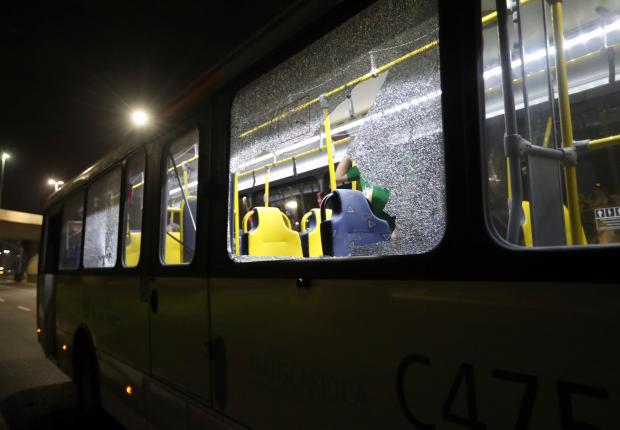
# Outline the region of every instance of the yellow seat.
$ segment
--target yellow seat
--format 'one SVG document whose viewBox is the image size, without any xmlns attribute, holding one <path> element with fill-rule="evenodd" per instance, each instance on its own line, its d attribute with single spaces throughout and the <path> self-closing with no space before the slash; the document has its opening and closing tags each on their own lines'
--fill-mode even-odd
<svg viewBox="0 0 620 430">
<path fill-rule="evenodd" d="M 302 235 L 301 233 L 302 241 L 302 246 L 305 247 L 303 244 L 307 237 L 307 256 L 312 257 L 322 256 L 323 255 L 321 238 L 320 225 L 323 220 L 321 218 L 321 212 L 319 208 L 313 208 L 303 216 L 301 223 Z M 332 214 L 331 209 L 326 209 L 326 219 L 330 219 Z M 307 224 L 310 219 L 310 225 Z"/>
<path fill-rule="evenodd" d="M 175 224 L 174 214 L 179 214 L 178 217 L 179 224 L 176 226 L 178 231 L 166 231 L 165 243 L 164 262 L 167 265 L 171 265 L 189 263 L 193 258 L 195 243 L 195 233 L 184 199 L 179 208 L 171 207 L 167 207 L 167 219 L 170 224 Z M 187 196 L 187 202 L 189 203 L 192 214 L 195 220 L 196 196 Z"/>
<path fill-rule="evenodd" d="M 524 214 L 524 221 L 522 224 L 522 230 L 525 244 L 528 248 L 533 246 L 533 242 L 531 226 L 530 205 L 530 201 L 523 201 L 522 206 Z M 566 206 L 563 206 L 564 218 L 565 233 L 567 245 L 573 245 L 572 235 L 570 227 L 570 215 L 568 210 Z M 587 243 L 586 237 L 583 228 L 581 228 L 582 243 Z"/>
<path fill-rule="evenodd" d="M 297 232 L 291 229 L 290 221 L 287 216 L 275 207 L 256 207 L 250 211 L 244 216 L 243 223 L 243 229 L 245 238 L 247 245 L 247 254 L 253 256 L 282 256 L 301 257 L 303 256 L 300 238 Z M 248 230 L 248 221 L 253 215 L 256 219 L 255 226 L 250 230 Z"/>
<path fill-rule="evenodd" d="M 141 231 L 134 232 L 130 231 L 127 235 L 125 251 L 125 257 L 124 261 L 125 267 L 133 267 L 137 266 L 140 257 L 141 235 Z"/>
<path fill-rule="evenodd" d="M 165 264 L 169 265 L 172 264 L 181 264 L 183 260 L 182 259 L 181 234 L 180 232 L 166 232 L 165 247 Z"/>
</svg>

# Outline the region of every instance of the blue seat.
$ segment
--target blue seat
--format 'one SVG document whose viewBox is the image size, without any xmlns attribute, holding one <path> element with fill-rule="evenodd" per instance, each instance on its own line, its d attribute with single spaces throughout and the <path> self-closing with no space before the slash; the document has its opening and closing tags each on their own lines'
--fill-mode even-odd
<svg viewBox="0 0 620 430">
<path fill-rule="evenodd" d="M 321 237 L 324 255 L 339 256 L 350 256 L 354 247 L 376 243 L 389 240 L 391 236 L 391 231 L 387 222 L 375 216 L 368 201 L 360 190 L 338 189 L 326 196 L 321 205 L 321 230 Z M 330 220 L 325 220 L 326 207 L 329 202 L 332 207 L 332 216 Z"/>
</svg>

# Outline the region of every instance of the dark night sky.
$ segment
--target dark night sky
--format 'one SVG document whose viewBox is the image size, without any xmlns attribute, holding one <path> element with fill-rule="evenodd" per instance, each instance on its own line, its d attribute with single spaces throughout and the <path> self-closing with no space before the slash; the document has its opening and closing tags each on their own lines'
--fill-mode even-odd
<svg viewBox="0 0 620 430">
<path fill-rule="evenodd" d="M 4 6 L 0 18 L 0 150 L 9 152 L 13 158 L 7 160 L 2 208 L 40 213 L 52 187 L 46 184 L 49 177 L 66 180 L 79 173 L 112 148 L 121 144 L 127 132 L 127 110 L 137 104 L 156 107 L 163 105 L 225 55 L 281 11 L 290 2 L 283 0 L 270 0 L 266 2 L 231 0 L 217 3 L 217 10 L 212 9 L 213 1 L 192 2 L 170 1 L 166 3 L 127 1 L 122 3 L 77 1 L 47 3 L 43 6 Z"/>
</svg>

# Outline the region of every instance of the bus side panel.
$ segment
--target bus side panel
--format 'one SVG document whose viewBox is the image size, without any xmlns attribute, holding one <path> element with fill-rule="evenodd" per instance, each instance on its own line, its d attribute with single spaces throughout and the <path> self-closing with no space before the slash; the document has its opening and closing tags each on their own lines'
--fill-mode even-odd
<svg viewBox="0 0 620 430">
<path fill-rule="evenodd" d="M 487 428 L 516 428 L 519 422 L 535 429 L 564 428 L 579 422 L 612 429 L 620 420 L 620 376 L 617 364 L 619 357 L 620 293 L 614 285 L 510 284 L 324 280 L 313 280 L 311 289 L 296 289 L 294 280 L 272 279 L 213 279 L 212 286 L 213 335 L 225 344 L 225 364 L 221 370 L 226 372 L 226 393 L 214 402 L 226 414 L 255 429 L 424 428 L 451 429 L 486 424 Z"/>
<path fill-rule="evenodd" d="M 151 365 L 152 375 L 172 385 L 181 390 L 198 396 L 208 404 L 210 400 L 209 357 L 209 334 L 207 292 L 207 280 L 203 278 L 157 277 L 150 281 L 150 286 L 157 296 L 157 308 L 150 315 L 151 343 Z"/>
<path fill-rule="evenodd" d="M 46 356 L 51 357 L 55 357 L 56 353 L 56 312 L 55 283 L 54 274 L 41 274 L 38 276 L 37 289 L 37 325 L 39 341 L 43 349 Z"/>
<path fill-rule="evenodd" d="M 149 369 L 148 334 L 148 303 L 140 300 L 140 278 L 136 276 L 101 276 L 94 275 L 82 277 L 84 284 L 87 289 L 88 317 L 88 325 L 97 349 L 114 357 L 140 371 L 148 373 Z"/>
<path fill-rule="evenodd" d="M 56 315 L 56 331 L 59 336 L 63 333 L 63 338 L 74 335 L 79 325 L 85 323 L 87 319 L 87 298 L 82 277 L 77 275 L 69 275 L 61 273 L 55 275 Z M 57 342 L 57 349 L 61 348 L 64 343 Z M 71 338 L 68 346 L 72 347 L 71 343 L 73 339 Z"/>
<path fill-rule="evenodd" d="M 145 383 L 145 374 L 121 362 L 110 355 L 98 350 L 97 357 L 100 376 L 101 407 L 105 410 L 126 428 L 134 430 L 147 429 L 147 424 L 145 414 Z M 128 387 L 132 388 L 128 394 Z"/>
</svg>

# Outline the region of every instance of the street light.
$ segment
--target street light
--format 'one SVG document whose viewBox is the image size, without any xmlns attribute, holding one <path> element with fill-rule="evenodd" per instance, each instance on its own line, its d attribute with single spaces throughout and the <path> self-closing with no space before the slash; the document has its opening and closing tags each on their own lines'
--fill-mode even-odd
<svg viewBox="0 0 620 430">
<path fill-rule="evenodd" d="M 49 180 L 48 178 L 48 185 L 54 185 L 54 191 L 56 192 L 61 188 L 64 183 L 64 182 L 59 180 L 55 180 L 50 178 Z"/>
<path fill-rule="evenodd" d="M 4 177 L 5 164 L 6 160 L 10 158 L 10 154 L 3 152 L 2 154 L 2 158 L 0 176 L 0 209 L 2 206 L 2 193 L 3 189 Z"/>
<path fill-rule="evenodd" d="M 131 114 L 131 121 L 133 125 L 140 128 L 146 126 L 150 121 L 150 116 L 145 110 L 139 109 L 135 109 Z"/>
</svg>

